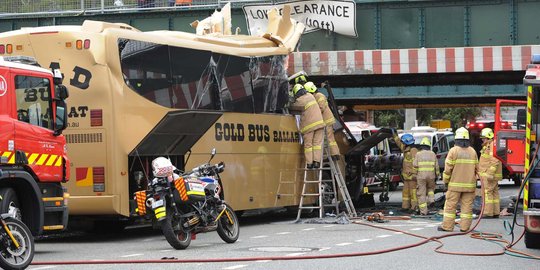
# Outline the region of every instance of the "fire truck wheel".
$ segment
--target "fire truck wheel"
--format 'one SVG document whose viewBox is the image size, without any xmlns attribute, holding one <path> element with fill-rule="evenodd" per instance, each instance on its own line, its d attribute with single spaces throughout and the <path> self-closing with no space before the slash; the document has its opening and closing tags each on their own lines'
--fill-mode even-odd
<svg viewBox="0 0 540 270">
<path fill-rule="evenodd" d="M 13 212 L 16 219 L 21 220 L 22 218 L 22 213 L 20 207 L 19 201 L 14 189 L 10 188 L 1 188 L 0 191 L 0 197 L 1 195 L 2 199 L 0 202 L 0 212 L 3 213 Z"/>
<path fill-rule="evenodd" d="M 524 241 L 527 248 L 539 249 L 540 247 L 540 234 L 528 232 L 529 231 L 525 231 Z"/>
</svg>

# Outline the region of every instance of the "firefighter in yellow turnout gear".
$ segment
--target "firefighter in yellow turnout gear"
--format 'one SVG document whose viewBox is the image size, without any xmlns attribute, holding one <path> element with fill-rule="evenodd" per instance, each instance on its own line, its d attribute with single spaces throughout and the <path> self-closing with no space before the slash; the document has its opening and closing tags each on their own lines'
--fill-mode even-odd
<svg viewBox="0 0 540 270">
<path fill-rule="evenodd" d="M 420 150 L 416 154 L 413 163 L 415 169 L 417 182 L 417 187 L 418 205 L 421 215 L 427 215 L 428 211 L 428 203 L 430 204 L 434 203 L 434 199 L 435 181 L 439 173 L 439 168 L 438 161 L 435 154 L 431 149 L 431 143 L 429 137 L 424 137 L 420 144 Z"/>
<path fill-rule="evenodd" d="M 304 146 L 304 152 L 307 168 L 320 168 L 320 161 L 322 157 L 322 143 L 324 128 L 324 123 L 322 115 L 314 96 L 308 93 L 302 84 L 297 84 L 292 88 L 295 101 L 290 106 L 290 110 L 301 112 L 300 123 L 300 131 L 302 134 Z"/>
<path fill-rule="evenodd" d="M 319 92 L 317 88 L 314 83 L 310 81 L 304 84 L 304 88 L 315 97 L 322 114 L 323 120 L 326 127 L 326 133 L 328 144 L 330 147 L 331 157 L 335 160 L 339 159 L 339 154 L 340 154 L 338 146 L 334 137 L 334 133 L 333 124 L 335 123 L 335 119 L 333 114 L 328 104 L 326 96 L 323 93 Z"/>
<path fill-rule="evenodd" d="M 502 179 L 502 164 L 500 160 L 493 156 L 493 143 L 494 134 L 492 129 L 488 128 L 484 128 L 481 132 L 482 146 L 481 155 L 479 161 L 479 173 L 480 179 L 484 188 L 484 192 L 483 196 L 484 200 L 484 209 L 483 216 L 489 218 L 498 218 L 500 210 L 499 195 L 498 181 Z"/>
<path fill-rule="evenodd" d="M 472 222 L 473 215 L 473 202 L 475 197 L 476 181 L 476 176 L 478 173 L 478 158 L 475 150 L 470 145 L 468 130 L 462 127 L 456 130 L 455 135 L 455 146 L 449 152 L 445 161 L 445 169 L 443 175 L 443 181 L 447 187 L 446 198 L 444 209 L 444 215 L 442 225 L 438 227 L 438 231 L 453 231 L 456 217 L 456 209 L 458 202 L 461 206 L 460 221 L 460 228 L 462 232 L 468 231 Z"/>
<path fill-rule="evenodd" d="M 400 140 L 399 135 L 394 134 L 393 138 L 403 154 L 403 158 L 402 169 L 401 173 L 403 180 L 402 203 L 402 208 L 405 210 L 415 210 L 418 204 L 416 191 L 417 187 L 417 183 L 414 170 L 413 161 L 418 149 L 414 147 L 415 138 L 410 134 L 403 134 Z"/>
</svg>

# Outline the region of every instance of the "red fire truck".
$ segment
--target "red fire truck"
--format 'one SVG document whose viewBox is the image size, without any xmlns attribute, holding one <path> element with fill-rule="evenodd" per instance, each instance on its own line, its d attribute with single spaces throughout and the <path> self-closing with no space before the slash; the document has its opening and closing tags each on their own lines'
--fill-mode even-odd
<svg viewBox="0 0 540 270">
<path fill-rule="evenodd" d="M 499 102 L 503 102 L 507 104 L 512 103 L 523 106 L 516 111 L 515 115 L 516 122 L 510 126 L 513 128 L 499 129 L 496 133 L 496 155 L 502 160 L 512 164 L 513 168 L 517 170 L 522 170 L 526 176 L 522 185 L 523 197 L 523 208 L 525 232 L 525 243 L 528 248 L 540 248 L 540 166 L 538 161 L 540 156 L 538 150 L 540 142 L 538 136 L 540 128 L 540 55 L 534 55 L 531 64 L 527 66 L 527 70 L 524 79 L 524 83 L 527 87 L 527 101 L 516 102 L 516 101 L 498 101 L 498 108 L 501 107 Z"/>
<path fill-rule="evenodd" d="M 41 67 L 31 58 L 25 57 L 0 57 L 0 213 L 10 212 L 27 225 L 34 235 L 39 235 L 46 231 L 64 230 L 67 226 L 68 215 L 67 206 L 67 194 L 60 183 L 68 181 L 69 173 L 69 161 L 66 155 L 66 142 L 62 132 L 67 125 L 67 110 L 65 100 L 68 95 L 66 87 L 62 85 L 62 75 L 58 69 L 49 70 Z M 0 49 L 9 50 L 10 44 L 0 44 Z"/>
</svg>

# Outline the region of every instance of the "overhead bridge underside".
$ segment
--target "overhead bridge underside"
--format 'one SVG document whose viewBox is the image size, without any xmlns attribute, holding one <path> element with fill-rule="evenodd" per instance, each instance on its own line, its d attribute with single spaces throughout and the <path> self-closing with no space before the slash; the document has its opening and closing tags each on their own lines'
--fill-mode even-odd
<svg viewBox="0 0 540 270">
<path fill-rule="evenodd" d="M 525 99 L 526 91 L 522 83 L 524 72 L 532 54 L 540 53 L 540 46 L 497 46 L 475 47 L 381 50 L 309 52 L 294 53 L 288 60 L 288 71 L 291 75 L 303 69 L 310 75 L 310 79 L 317 83 L 327 81 L 331 84 L 335 97 L 339 104 L 401 105 L 414 106 L 429 104 L 447 105 L 464 104 L 494 104 L 496 98 Z"/>
<path fill-rule="evenodd" d="M 480 106 L 487 106 L 495 103 L 495 100 L 501 98 L 526 100 L 526 88 L 522 84 L 523 72 L 486 72 L 484 73 L 460 73 L 432 74 L 367 75 L 359 76 L 350 75 L 338 76 L 313 76 L 313 80 L 317 82 L 329 81 L 335 97 L 340 105 L 393 105 L 391 107 L 406 107 L 469 106 L 473 104 Z"/>
</svg>

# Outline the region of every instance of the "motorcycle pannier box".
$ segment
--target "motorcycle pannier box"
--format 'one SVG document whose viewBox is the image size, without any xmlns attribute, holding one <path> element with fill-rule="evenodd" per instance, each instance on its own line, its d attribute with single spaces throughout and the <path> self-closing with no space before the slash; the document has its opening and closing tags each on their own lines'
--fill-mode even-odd
<svg viewBox="0 0 540 270">
<path fill-rule="evenodd" d="M 186 178 L 180 177 L 174 180 L 174 185 L 179 194 L 178 198 L 180 202 L 199 201 L 203 201 L 205 198 L 204 184 L 196 178 Z"/>
</svg>

